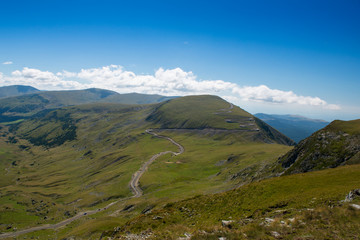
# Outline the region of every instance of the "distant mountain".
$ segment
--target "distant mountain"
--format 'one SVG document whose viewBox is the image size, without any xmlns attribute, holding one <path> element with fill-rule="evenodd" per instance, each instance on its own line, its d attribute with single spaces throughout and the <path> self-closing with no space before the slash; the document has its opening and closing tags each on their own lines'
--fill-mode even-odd
<svg viewBox="0 0 360 240">
<path fill-rule="evenodd" d="M 334 121 L 327 126 L 302 141 L 292 150 L 279 159 L 279 162 L 283 170 L 286 174 L 290 174 L 337 167 L 338 166 L 348 164 L 360 164 L 360 119 L 357 120 L 347 121 L 342 121 L 338 120 Z"/>
<path fill-rule="evenodd" d="M 32 93 L 38 92 L 41 91 L 31 86 L 17 85 L 11 85 L 13 86 L 8 86 L 0 87 L 0 98 L 4 98 L 9 97 Z"/>
<path fill-rule="evenodd" d="M 127 93 L 125 94 L 118 94 L 112 95 L 104 99 L 100 100 L 100 102 L 114 103 L 129 104 L 147 104 L 158 103 L 166 101 L 177 97 L 173 96 L 170 97 L 154 94 L 147 94 L 131 93 Z"/>
<path fill-rule="evenodd" d="M 116 92 L 108 90 L 92 88 L 93 89 L 62 91 L 43 91 L 19 96 L 0 99 L 0 122 L 12 121 L 33 115 L 40 111 L 47 109 L 53 109 L 68 106 L 99 102 L 104 103 L 140 104 L 158 103 L 170 99 L 174 97 L 167 97 L 159 95 L 152 95 L 132 93 L 128 94 L 120 94 Z"/>
<path fill-rule="evenodd" d="M 298 143 L 299 142 L 309 136 L 316 131 L 328 125 L 330 123 L 323 120 L 312 119 L 297 115 L 280 115 L 270 114 L 258 113 L 253 115 L 260 119 Z"/>
</svg>

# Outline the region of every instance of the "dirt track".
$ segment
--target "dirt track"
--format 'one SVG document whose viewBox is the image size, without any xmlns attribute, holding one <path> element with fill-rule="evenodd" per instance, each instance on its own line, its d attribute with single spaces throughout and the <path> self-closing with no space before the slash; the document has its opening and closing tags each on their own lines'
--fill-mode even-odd
<svg viewBox="0 0 360 240">
<path fill-rule="evenodd" d="M 159 157 L 166 154 L 170 153 L 176 155 L 178 155 L 184 152 L 184 147 L 169 137 L 162 136 L 155 133 L 150 129 L 147 129 L 146 132 L 156 137 L 161 138 L 167 139 L 179 148 L 179 152 L 165 151 L 154 155 L 146 162 L 143 165 L 137 172 L 133 174 L 132 180 L 130 182 L 130 187 L 133 191 L 134 192 L 134 196 L 132 197 L 140 197 L 143 193 L 139 186 L 139 180 L 144 173 L 147 169 L 149 165 L 153 162 Z"/>
</svg>

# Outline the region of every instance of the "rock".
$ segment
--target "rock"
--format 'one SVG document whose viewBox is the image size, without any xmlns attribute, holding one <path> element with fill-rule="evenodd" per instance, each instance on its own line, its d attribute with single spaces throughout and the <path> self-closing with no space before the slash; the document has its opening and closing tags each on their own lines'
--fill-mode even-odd
<svg viewBox="0 0 360 240">
<path fill-rule="evenodd" d="M 232 227 L 232 223 L 235 221 L 233 220 L 222 220 L 222 226 L 225 227 L 229 228 L 230 230 Z"/>
<path fill-rule="evenodd" d="M 226 240 L 228 238 L 224 237 L 219 237 L 218 240 Z"/>
<path fill-rule="evenodd" d="M 69 211 L 65 211 L 64 214 L 64 216 L 69 217 L 71 217 L 71 213 Z"/>
<path fill-rule="evenodd" d="M 295 218 L 288 218 L 288 221 L 293 222 L 295 222 Z"/>
<path fill-rule="evenodd" d="M 271 231 L 271 235 L 276 238 L 280 238 L 280 233 L 279 233 L 275 231 Z"/>
<path fill-rule="evenodd" d="M 360 189 L 356 189 L 351 191 L 350 191 L 343 201 L 344 202 L 350 202 L 354 200 L 355 198 L 360 196 Z"/>
<path fill-rule="evenodd" d="M 244 218 L 246 219 L 241 219 L 240 222 L 242 225 L 246 225 L 254 221 L 252 218 Z"/>
<path fill-rule="evenodd" d="M 191 239 L 192 234 L 191 236 L 191 234 L 186 232 L 185 234 L 184 232 L 184 236 L 186 237 L 180 237 L 177 239 L 182 240 L 187 240 Z"/>
<path fill-rule="evenodd" d="M 123 210 L 121 210 L 122 212 L 127 211 L 131 211 L 134 207 L 135 205 L 132 204 L 130 205 L 125 206 Z"/>
<path fill-rule="evenodd" d="M 275 220 L 271 218 L 265 218 L 264 222 L 260 223 L 260 225 L 271 226 L 269 225 L 275 221 Z"/>
<path fill-rule="evenodd" d="M 143 209 L 141 213 L 143 214 L 147 214 L 151 212 L 151 211 L 154 207 L 155 206 L 151 205 L 149 206 L 148 206 L 144 209 Z"/>
<path fill-rule="evenodd" d="M 358 210 L 360 210 L 360 205 L 356 204 L 350 204 L 350 206 Z"/>
</svg>

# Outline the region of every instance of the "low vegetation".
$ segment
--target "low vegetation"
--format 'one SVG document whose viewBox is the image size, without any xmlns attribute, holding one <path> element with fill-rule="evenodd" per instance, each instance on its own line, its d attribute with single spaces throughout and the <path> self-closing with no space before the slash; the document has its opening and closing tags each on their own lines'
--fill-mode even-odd
<svg viewBox="0 0 360 240">
<path fill-rule="evenodd" d="M 149 232 L 158 239 L 174 239 L 188 232 L 195 239 L 215 239 L 221 237 L 226 237 L 230 239 L 265 239 L 282 238 L 291 239 L 295 238 L 316 239 L 326 239 L 330 236 L 341 239 L 347 239 L 360 235 L 360 211 L 346 203 L 341 202 L 350 191 L 360 187 L 360 182 L 357 176 L 360 174 L 360 165 L 355 165 L 308 173 L 274 178 L 250 184 L 234 190 L 218 194 L 197 196 L 190 199 L 165 205 L 162 209 L 155 210 L 150 213 L 144 214 L 129 221 L 124 225 L 120 226 L 121 231 L 116 236 L 125 236 L 129 233 L 138 234 Z M 353 202 L 360 203 L 360 197 Z M 273 231 L 277 232 L 279 236 L 275 237 Z"/>
</svg>

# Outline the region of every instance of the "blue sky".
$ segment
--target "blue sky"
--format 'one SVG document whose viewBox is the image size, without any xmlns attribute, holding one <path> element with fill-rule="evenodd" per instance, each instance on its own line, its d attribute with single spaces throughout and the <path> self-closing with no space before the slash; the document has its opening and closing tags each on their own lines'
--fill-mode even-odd
<svg viewBox="0 0 360 240">
<path fill-rule="evenodd" d="M 121 92 L 132 91 L 150 93 L 187 95 L 208 93 L 222 96 L 252 113 L 258 112 L 299 114 L 328 120 L 360 118 L 360 4 L 360 0 L 329 1 L 143 1 L 2 1 L 0 11 L 0 62 L 9 64 L 0 64 L 0 85 L 27 83 L 41 89 L 70 89 L 86 87 L 104 87 Z M 109 82 L 101 86 L 101 82 Z"/>
</svg>

